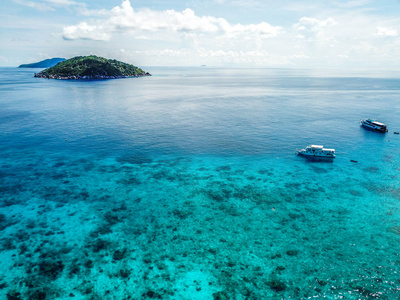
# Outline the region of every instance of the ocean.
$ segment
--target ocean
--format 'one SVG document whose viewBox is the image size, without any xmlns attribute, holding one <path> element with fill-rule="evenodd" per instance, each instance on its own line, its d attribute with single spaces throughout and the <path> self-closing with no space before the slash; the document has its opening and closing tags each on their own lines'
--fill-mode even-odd
<svg viewBox="0 0 400 300">
<path fill-rule="evenodd" d="M 400 299 L 400 136 L 393 133 L 400 130 L 400 72 L 350 72 L 279 69 L 157 68 L 143 68 L 154 76 L 149 77 L 91 81 L 68 81 L 33 78 L 34 69 L 0 68 L 0 299 L 347 299 Z M 313 144 L 336 149 L 335 160 L 311 160 L 295 155 L 295 150 Z M 360 126 L 360 119 L 373 118 L 388 125 L 389 132 L 383 134 L 366 130 Z"/>
</svg>

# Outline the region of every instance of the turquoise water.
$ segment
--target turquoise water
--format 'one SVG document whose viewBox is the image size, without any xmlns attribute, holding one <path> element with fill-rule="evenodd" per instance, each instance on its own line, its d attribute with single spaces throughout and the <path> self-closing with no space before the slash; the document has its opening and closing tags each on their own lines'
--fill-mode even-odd
<svg viewBox="0 0 400 300">
<path fill-rule="evenodd" d="M 400 294 L 400 210 L 400 136 L 392 133 L 400 130 L 400 77 L 395 74 L 346 74 L 274 69 L 151 68 L 152 77 L 101 81 L 61 81 L 32 78 L 33 70 L 2 68 L 0 78 L 0 295 L 4 299 L 367 299 L 398 299 Z M 337 158 L 333 161 L 310 161 L 294 155 L 295 150 L 309 144 L 319 144 L 336 149 Z M 359 119 L 370 117 L 388 124 L 389 132 L 383 135 L 360 128 Z"/>
</svg>

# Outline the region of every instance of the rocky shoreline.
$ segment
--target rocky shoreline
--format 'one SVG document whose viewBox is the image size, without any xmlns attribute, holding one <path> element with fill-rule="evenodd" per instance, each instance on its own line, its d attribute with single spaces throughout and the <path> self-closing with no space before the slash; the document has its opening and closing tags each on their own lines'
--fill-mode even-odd
<svg viewBox="0 0 400 300">
<path fill-rule="evenodd" d="M 56 75 L 51 75 L 39 73 L 35 73 L 33 77 L 40 78 L 50 79 L 69 80 L 95 80 L 112 79 L 116 79 L 134 77 L 138 77 L 151 76 L 151 74 L 147 72 L 146 73 L 142 75 L 130 76 L 112 76 L 100 75 L 86 76 L 72 75 L 68 76 Z"/>
</svg>

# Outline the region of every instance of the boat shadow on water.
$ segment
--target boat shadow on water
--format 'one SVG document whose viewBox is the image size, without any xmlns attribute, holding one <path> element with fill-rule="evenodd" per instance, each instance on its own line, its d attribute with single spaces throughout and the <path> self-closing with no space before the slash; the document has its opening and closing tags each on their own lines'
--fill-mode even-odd
<svg viewBox="0 0 400 300">
<path fill-rule="evenodd" d="M 386 132 L 382 132 L 378 131 L 368 128 L 361 126 L 360 127 L 361 132 L 362 130 L 362 135 L 367 138 L 367 137 L 376 139 L 377 140 L 383 140 L 387 137 Z"/>
<path fill-rule="evenodd" d="M 312 157 L 304 156 L 300 155 L 302 156 L 300 157 L 304 159 L 306 163 L 333 163 L 334 159 L 335 158 L 318 157 Z"/>
</svg>

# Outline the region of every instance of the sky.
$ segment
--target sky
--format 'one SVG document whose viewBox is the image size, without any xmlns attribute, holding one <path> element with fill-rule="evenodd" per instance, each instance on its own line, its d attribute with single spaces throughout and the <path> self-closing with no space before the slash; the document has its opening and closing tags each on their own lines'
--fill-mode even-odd
<svg viewBox="0 0 400 300">
<path fill-rule="evenodd" d="M 400 0 L 278 0 L 191 0 L 185 1 L 88 0 L 9 0 L 2 3 L 0 14 L 0 66 L 17 66 L 24 63 L 31 63 L 54 57 L 71 58 L 75 56 L 94 55 L 115 59 L 141 66 L 187 66 L 240 67 L 304 68 L 317 69 L 327 68 L 344 69 L 400 69 Z"/>
</svg>

